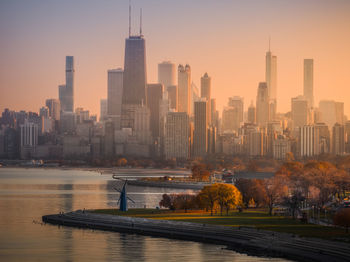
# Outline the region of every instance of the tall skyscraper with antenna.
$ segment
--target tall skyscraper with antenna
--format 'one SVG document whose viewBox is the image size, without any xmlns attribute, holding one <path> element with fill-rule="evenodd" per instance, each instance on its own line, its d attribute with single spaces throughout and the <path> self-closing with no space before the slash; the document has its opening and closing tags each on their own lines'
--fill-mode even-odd
<svg viewBox="0 0 350 262">
<path fill-rule="evenodd" d="M 146 104 L 146 85 L 147 81 L 146 72 L 146 59 L 145 44 L 145 40 L 142 34 L 142 11 L 140 14 L 140 35 L 131 35 L 131 24 L 130 26 L 131 18 L 131 9 L 129 6 L 129 37 L 126 39 L 125 44 L 124 72 L 123 79 L 123 104 L 134 104 L 141 105 L 142 103 Z"/>
<path fill-rule="evenodd" d="M 268 95 L 271 100 L 276 100 L 277 96 L 277 56 L 272 55 L 272 53 L 270 49 L 270 38 L 269 41 L 269 49 L 267 53 L 266 51 L 266 63 L 265 80 L 267 85 L 268 91 Z"/>
<path fill-rule="evenodd" d="M 146 67 L 146 63 L 145 40 L 142 34 L 142 8 L 140 11 L 140 30 L 138 35 L 132 35 L 131 24 L 131 7 L 129 4 L 129 35 L 125 42 L 124 72 L 123 77 L 123 86 L 122 109 L 122 118 L 121 127 L 134 128 L 135 114 L 137 107 L 147 104 L 146 85 L 147 84 Z"/>
</svg>

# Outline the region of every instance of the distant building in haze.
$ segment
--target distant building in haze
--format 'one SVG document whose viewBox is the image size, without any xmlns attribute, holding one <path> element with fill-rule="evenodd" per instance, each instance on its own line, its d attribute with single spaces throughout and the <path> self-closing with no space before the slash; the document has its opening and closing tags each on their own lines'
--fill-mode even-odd
<svg viewBox="0 0 350 262">
<path fill-rule="evenodd" d="M 60 109 L 61 111 L 60 105 L 60 101 L 57 99 L 46 99 L 46 103 L 45 103 L 49 110 L 49 117 L 50 117 L 55 120 L 60 120 Z"/>
<path fill-rule="evenodd" d="M 107 116 L 108 104 L 107 99 L 101 99 L 100 102 L 100 121 L 101 121 L 105 120 Z"/>
<path fill-rule="evenodd" d="M 208 103 L 207 102 L 208 112 L 207 116 L 208 120 L 208 125 L 212 124 L 211 123 L 211 76 L 210 78 L 206 72 L 201 78 L 201 98 L 205 98 Z"/>
<path fill-rule="evenodd" d="M 307 101 L 308 101 L 308 106 L 313 108 L 314 104 L 313 85 L 313 67 L 314 63 L 313 59 L 304 59 L 304 77 L 303 94 Z"/>
<path fill-rule="evenodd" d="M 60 85 L 59 88 L 59 96 L 61 108 L 61 111 L 66 112 L 74 112 L 74 71 L 75 73 L 74 64 L 74 57 L 72 56 L 66 56 L 66 84 L 64 85 Z"/>
<path fill-rule="evenodd" d="M 256 109 L 253 103 L 253 101 L 252 101 L 250 106 L 248 108 L 248 123 L 252 123 L 252 124 L 256 123 Z"/>
<path fill-rule="evenodd" d="M 155 84 L 148 84 L 147 87 L 148 107 L 150 110 L 150 126 L 153 139 L 157 139 L 160 135 L 160 104 L 163 97 L 164 87 L 163 89 L 163 84 L 157 83 Z"/>
<path fill-rule="evenodd" d="M 178 111 L 178 86 L 176 85 L 171 85 L 166 88 L 168 95 L 168 97 L 170 105 L 170 109 L 175 110 L 173 111 Z"/>
<path fill-rule="evenodd" d="M 308 102 L 304 96 L 297 96 L 299 97 L 292 98 L 291 101 L 291 112 L 292 116 L 293 128 L 302 127 L 310 124 L 310 115 L 309 111 Z"/>
<path fill-rule="evenodd" d="M 194 104 L 194 142 L 193 147 L 194 156 L 197 157 L 203 157 L 207 154 L 208 146 L 208 110 L 208 101 L 204 98 L 203 97 L 201 101 L 196 101 Z"/>
<path fill-rule="evenodd" d="M 337 123 L 333 126 L 332 131 L 332 154 L 337 155 L 343 155 L 345 152 L 345 130 L 344 125 L 342 125 L 338 123 Z"/>
<path fill-rule="evenodd" d="M 158 64 L 158 83 L 164 84 L 163 85 L 166 90 L 169 86 L 173 86 L 176 85 L 176 71 L 175 64 L 174 64 L 169 61 L 165 61 L 163 62 Z"/>
<path fill-rule="evenodd" d="M 184 66 L 180 64 L 178 67 L 178 112 L 184 112 L 190 115 L 191 113 L 191 69 L 189 65 Z"/>
<path fill-rule="evenodd" d="M 165 155 L 166 159 L 174 159 L 172 158 L 186 160 L 189 156 L 189 118 L 186 112 L 169 112 L 167 115 L 166 124 L 165 147 Z"/>
<path fill-rule="evenodd" d="M 116 130 L 120 130 L 122 109 L 123 86 L 123 75 L 124 73 L 122 69 L 118 68 L 119 69 L 114 69 L 108 70 L 108 81 L 107 104 L 107 116 L 113 121 Z"/>
<path fill-rule="evenodd" d="M 257 124 L 261 127 L 265 127 L 270 118 L 269 102 L 268 89 L 267 84 L 264 82 L 260 82 L 258 88 L 256 103 L 256 120 Z"/>
</svg>

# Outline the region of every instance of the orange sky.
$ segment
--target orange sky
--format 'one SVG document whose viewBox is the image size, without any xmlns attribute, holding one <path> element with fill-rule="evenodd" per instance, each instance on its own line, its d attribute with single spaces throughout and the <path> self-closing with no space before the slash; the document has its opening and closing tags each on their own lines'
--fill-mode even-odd
<svg viewBox="0 0 350 262">
<path fill-rule="evenodd" d="M 314 58 L 314 88 L 316 105 L 320 99 L 333 99 L 345 102 L 345 113 L 350 116 L 350 1 L 324 1 L 320 0 L 298 1 L 224 1 L 172 1 L 168 0 L 162 1 L 153 0 L 147 1 L 135 0 L 132 5 L 137 8 L 142 7 L 144 24 L 143 31 L 146 39 L 148 82 L 155 82 L 157 78 L 157 64 L 164 60 L 170 60 L 175 63 L 189 63 L 192 69 L 194 82 L 199 86 L 200 76 L 207 72 L 212 78 L 212 96 L 216 98 L 220 111 L 227 102 L 227 97 L 237 95 L 245 97 L 245 108 L 255 99 L 258 82 L 264 81 L 265 53 L 268 48 L 268 37 L 271 36 L 271 49 L 278 59 L 278 76 L 277 83 L 278 111 L 284 112 L 290 111 L 290 98 L 302 94 L 303 58 Z M 128 28 L 127 7 L 128 1 L 56 1 L 23 1 L 16 0 L 0 2 L 0 111 L 7 107 L 13 110 L 26 110 L 37 111 L 45 102 L 45 98 L 58 98 L 58 85 L 65 82 L 64 68 L 66 55 L 74 55 L 76 63 L 75 105 L 89 109 L 93 113 L 99 113 L 99 100 L 106 97 L 107 89 L 107 69 L 123 67 L 124 43 Z M 138 19 L 134 12 L 133 23 L 135 33 Z"/>
</svg>

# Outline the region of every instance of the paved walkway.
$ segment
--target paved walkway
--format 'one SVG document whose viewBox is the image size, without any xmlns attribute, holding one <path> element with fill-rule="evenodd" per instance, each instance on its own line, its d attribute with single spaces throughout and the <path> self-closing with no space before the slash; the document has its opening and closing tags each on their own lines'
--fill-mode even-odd
<svg viewBox="0 0 350 262">
<path fill-rule="evenodd" d="M 49 223 L 70 226 L 99 229 L 113 231 L 134 233 L 187 240 L 227 245 L 231 249 L 253 255 L 264 256 L 281 257 L 299 261 L 350 261 L 350 244 L 316 239 L 301 238 L 291 234 L 260 230 L 243 227 L 237 228 L 231 227 L 175 221 L 159 220 L 129 217 L 90 213 L 81 211 L 76 211 L 68 213 L 43 216 L 43 221 Z"/>
</svg>

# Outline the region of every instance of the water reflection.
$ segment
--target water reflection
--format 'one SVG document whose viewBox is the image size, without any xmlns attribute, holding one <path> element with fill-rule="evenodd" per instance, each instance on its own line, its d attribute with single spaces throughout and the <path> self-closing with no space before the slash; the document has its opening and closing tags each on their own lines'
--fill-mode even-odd
<svg viewBox="0 0 350 262">
<path fill-rule="evenodd" d="M 227 250 L 222 250 L 220 246 L 203 244 L 187 241 L 181 241 L 130 234 L 123 234 L 111 232 L 45 225 L 41 223 L 41 215 L 69 211 L 84 208 L 88 209 L 116 207 L 119 195 L 113 188 L 117 182 L 108 176 L 102 176 L 98 173 L 75 170 L 74 171 L 60 170 L 0 168 L 0 261 L 139 261 L 263 261 L 268 259 L 250 257 Z M 128 190 L 130 197 L 136 202 L 135 207 L 142 207 L 146 204 L 150 207 L 157 206 L 163 193 L 179 192 L 179 190 L 148 188 L 129 186 Z"/>
</svg>

